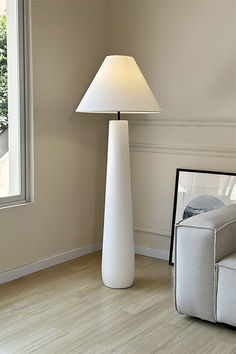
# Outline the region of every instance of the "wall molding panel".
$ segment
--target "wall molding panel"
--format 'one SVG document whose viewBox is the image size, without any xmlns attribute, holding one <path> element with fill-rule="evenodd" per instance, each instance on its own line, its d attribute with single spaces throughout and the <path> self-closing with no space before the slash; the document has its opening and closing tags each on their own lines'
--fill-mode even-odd
<svg viewBox="0 0 236 354">
<path fill-rule="evenodd" d="M 165 154 L 191 155 L 202 156 L 214 157 L 231 158 L 236 158 L 236 148 L 214 147 L 204 147 L 194 146 L 196 147 L 190 146 L 164 145 L 140 143 L 131 143 L 130 145 L 131 151 L 136 152 L 160 153 Z"/>
<path fill-rule="evenodd" d="M 152 234 L 158 236 L 168 237 L 169 238 L 171 234 L 170 230 L 169 230 L 165 228 L 156 228 L 155 226 L 151 226 L 151 225 L 135 223 L 134 226 L 134 231 L 135 231 Z"/>
<path fill-rule="evenodd" d="M 155 118 L 129 118 L 129 124 L 136 126 L 142 125 L 147 126 L 174 126 L 197 127 L 223 127 L 236 128 L 236 118 L 219 117 L 215 118 L 207 116 L 187 116 L 189 117 L 179 116 L 179 117 L 175 115 L 171 116 L 162 114 L 161 117 Z"/>
<path fill-rule="evenodd" d="M 158 114 L 127 114 L 124 118 L 129 120 L 133 203 L 135 220 L 134 225 L 136 232 L 135 243 L 141 247 L 169 251 L 169 235 L 172 219 L 176 168 L 203 170 L 236 172 L 236 105 L 235 68 L 234 61 L 236 46 L 235 38 L 231 35 L 235 32 L 235 1 L 182 1 L 113 1 L 111 7 L 113 14 L 112 20 L 113 30 L 110 35 L 110 40 L 113 51 L 119 50 L 128 53 L 132 51 L 159 104 L 163 111 Z M 145 25 L 140 30 L 140 18 Z M 199 31 L 199 20 L 202 26 Z"/>
</svg>

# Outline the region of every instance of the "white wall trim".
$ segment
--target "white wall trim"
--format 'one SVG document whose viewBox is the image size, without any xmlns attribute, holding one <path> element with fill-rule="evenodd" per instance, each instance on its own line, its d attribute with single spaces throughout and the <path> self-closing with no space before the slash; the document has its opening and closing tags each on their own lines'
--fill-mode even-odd
<svg viewBox="0 0 236 354">
<path fill-rule="evenodd" d="M 130 145 L 131 151 L 138 152 L 160 153 L 165 154 L 191 155 L 201 156 L 216 157 L 236 158 L 236 148 L 214 147 L 185 146 L 167 145 L 148 144 L 142 143 L 131 143 Z"/>
<path fill-rule="evenodd" d="M 95 243 L 95 244 L 68 251 L 30 264 L 14 269 L 8 271 L 0 274 L 0 284 L 11 281 L 13 280 L 27 275 L 47 268 L 82 256 L 87 254 L 92 253 L 102 248 L 102 243 Z"/>
<path fill-rule="evenodd" d="M 91 245 L 83 247 L 62 253 L 27 265 L 17 268 L 8 271 L 0 274 L 0 284 L 2 284 L 25 276 L 39 271 L 73 259 L 101 250 L 102 246 L 102 243 L 96 243 Z M 145 247 L 141 246 L 135 246 L 135 253 L 141 255 L 165 260 L 169 260 L 169 252 L 164 250 L 159 250 Z"/>
<path fill-rule="evenodd" d="M 167 228 L 157 228 L 154 226 L 143 224 L 135 223 L 134 226 L 134 230 L 136 231 L 153 234 L 155 235 L 167 237 L 170 237 L 171 233 Z"/>
<path fill-rule="evenodd" d="M 141 246 L 135 246 L 135 253 L 137 254 L 146 256 L 160 259 L 167 260 L 169 259 L 169 252 L 164 250 L 156 250 L 158 249 L 149 248 Z"/>
<path fill-rule="evenodd" d="M 216 118 L 208 116 L 196 116 L 192 115 L 186 116 L 166 115 L 162 114 L 161 117 L 151 118 L 135 118 L 129 117 L 129 121 L 130 125 L 135 125 L 168 126 L 176 126 L 197 127 L 236 127 L 236 117 L 218 117 Z"/>
</svg>

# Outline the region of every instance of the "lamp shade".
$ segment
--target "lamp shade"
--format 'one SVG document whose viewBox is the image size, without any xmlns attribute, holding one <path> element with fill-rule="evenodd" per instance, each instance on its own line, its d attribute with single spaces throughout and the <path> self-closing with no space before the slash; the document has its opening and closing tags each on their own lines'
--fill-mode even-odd
<svg viewBox="0 0 236 354">
<path fill-rule="evenodd" d="M 75 112 L 105 113 L 112 113 L 120 111 L 126 113 L 156 113 L 161 111 L 161 110 L 156 100 L 147 83 L 133 57 L 116 55 L 106 57 L 84 96 Z"/>
</svg>

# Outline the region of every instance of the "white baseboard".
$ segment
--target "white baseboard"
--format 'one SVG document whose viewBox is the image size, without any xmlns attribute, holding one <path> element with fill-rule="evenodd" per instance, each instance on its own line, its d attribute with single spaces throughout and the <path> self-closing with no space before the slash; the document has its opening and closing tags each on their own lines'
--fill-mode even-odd
<svg viewBox="0 0 236 354">
<path fill-rule="evenodd" d="M 82 256 L 88 254 L 92 253 L 101 249 L 102 247 L 102 243 L 96 243 L 91 245 L 69 251 L 47 258 L 28 265 L 27 265 L 14 269 L 8 271 L 0 274 L 0 284 L 8 282 L 27 275 L 50 267 L 59 264 Z M 168 260 L 169 255 L 169 251 L 160 250 L 139 246 L 135 246 L 135 253 L 138 254 L 155 258 L 163 259 L 164 260 Z"/>
<path fill-rule="evenodd" d="M 101 249 L 103 243 L 96 243 L 91 245 L 76 249 L 59 254 L 42 260 L 36 262 L 31 264 L 27 265 L 14 269 L 8 271 L 0 274 L 0 284 L 11 281 L 13 280 L 27 275 L 50 267 L 67 261 L 71 260 L 96 251 Z"/>
<path fill-rule="evenodd" d="M 161 250 L 150 248 L 145 247 L 141 246 L 135 246 L 135 253 L 137 254 L 146 256 L 160 259 L 164 260 L 168 260 L 169 258 L 169 252 L 164 250 Z"/>
</svg>

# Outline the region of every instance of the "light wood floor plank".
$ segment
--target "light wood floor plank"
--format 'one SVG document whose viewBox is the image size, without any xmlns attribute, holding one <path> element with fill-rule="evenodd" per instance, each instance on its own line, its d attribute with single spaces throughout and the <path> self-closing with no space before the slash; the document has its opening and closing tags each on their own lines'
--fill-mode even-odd
<svg viewBox="0 0 236 354">
<path fill-rule="evenodd" d="M 140 256 L 136 256 L 136 278 L 134 286 L 128 289 L 110 289 L 103 286 L 101 278 L 101 256 L 98 252 L 33 274 L 0 286 L 0 354 L 26 354 L 30 353 L 45 354 L 88 353 L 100 354 L 139 353 L 143 354 L 154 353 L 163 354 L 167 353 L 186 354 L 196 353 L 217 354 L 236 354 L 236 332 L 226 329 L 223 325 L 210 323 L 178 314 L 175 310 L 173 299 L 173 270 L 166 261 Z"/>
</svg>

